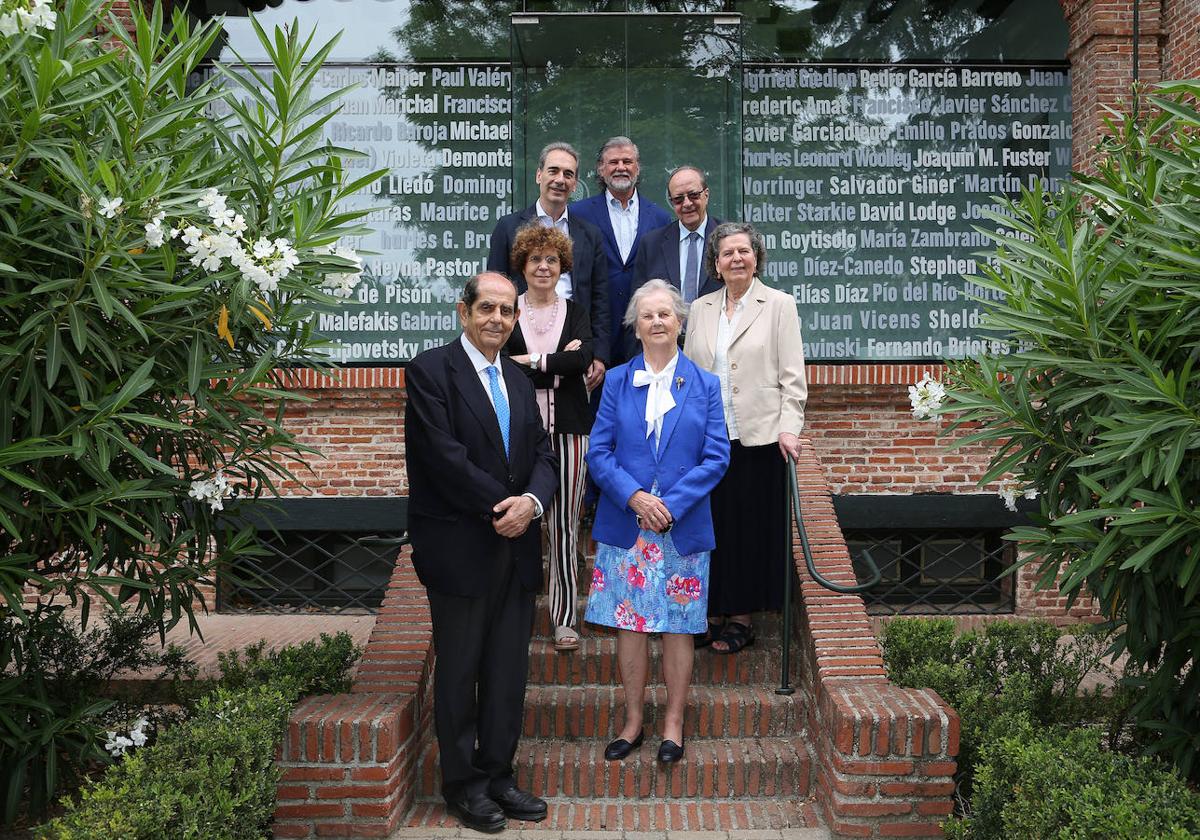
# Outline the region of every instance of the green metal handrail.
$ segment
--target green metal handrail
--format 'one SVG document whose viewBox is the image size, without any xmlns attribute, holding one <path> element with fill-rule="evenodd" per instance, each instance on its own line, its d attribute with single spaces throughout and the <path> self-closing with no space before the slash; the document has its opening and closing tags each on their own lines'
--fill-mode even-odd
<svg viewBox="0 0 1200 840">
<path fill-rule="evenodd" d="M 780 686 L 775 693 L 783 695 L 793 694 L 795 690 L 789 683 L 790 665 L 790 637 L 793 566 L 790 561 L 793 555 L 793 546 L 791 520 L 795 521 L 799 535 L 807 569 L 811 577 L 821 586 L 841 594 L 854 594 L 869 590 L 882 580 L 882 573 L 870 556 L 870 552 L 864 549 L 862 556 L 870 573 L 870 580 L 865 583 L 849 586 L 835 583 L 825 578 L 816 569 L 802 515 L 800 496 L 797 490 L 797 469 L 795 459 L 789 455 L 787 459 L 788 469 L 788 492 L 790 499 L 790 516 L 785 517 L 786 522 L 789 562 L 785 563 L 783 619 L 783 649 Z"/>
</svg>

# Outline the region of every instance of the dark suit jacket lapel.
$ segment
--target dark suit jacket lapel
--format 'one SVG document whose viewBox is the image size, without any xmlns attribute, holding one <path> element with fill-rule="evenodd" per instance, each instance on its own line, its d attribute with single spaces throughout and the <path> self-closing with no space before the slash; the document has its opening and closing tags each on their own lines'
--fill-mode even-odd
<svg viewBox="0 0 1200 840">
<path fill-rule="evenodd" d="M 464 400 L 477 419 L 489 441 L 493 444 L 501 458 L 506 458 L 498 420 L 489 395 L 485 391 L 479 376 L 462 346 L 459 339 L 455 339 L 450 354 L 450 361 L 452 384 L 462 395 Z M 510 422 L 512 419 L 512 401 L 510 397 Z M 510 423 L 510 429 L 516 425 Z"/>
<path fill-rule="evenodd" d="M 662 247 L 669 280 L 676 288 L 682 289 L 679 262 L 680 223 L 677 221 L 666 229 Z"/>
<path fill-rule="evenodd" d="M 642 195 L 638 191 L 638 211 L 637 226 L 633 243 L 627 260 L 625 264 L 628 268 L 634 264 L 642 238 L 645 234 L 654 229 L 650 220 L 651 213 Z"/>
<path fill-rule="evenodd" d="M 597 214 L 601 220 L 600 229 L 603 233 L 608 251 L 619 263 L 620 257 L 620 251 L 615 235 L 608 209 L 608 196 L 606 190 L 596 197 L 600 212 Z"/>
<path fill-rule="evenodd" d="M 671 393 L 675 401 L 675 407 L 665 415 L 657 453 L 659 458 L 666 451 L 693 382 L 697 377 L 694 366 L 681 352 L 678 357 L 675 374 L 670 385 Z"/>
</svg>

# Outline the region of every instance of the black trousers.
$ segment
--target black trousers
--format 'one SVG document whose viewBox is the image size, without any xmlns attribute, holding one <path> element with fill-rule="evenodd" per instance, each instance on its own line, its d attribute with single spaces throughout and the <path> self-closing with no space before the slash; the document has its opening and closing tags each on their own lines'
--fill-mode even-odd
<svg viewBox="0 0 1200 840">
<path fill-rule="evenodd" d="M 449 798 L 464 790 L 470 793 L 499 793 L 514 786 L 512 763 L 521 732 L 535 596 L 522 588 L 511 556 L 506 546 L 497 568 L 495 584 L 486 595 L 475 597 L 455 596 L 428 590 L 436 655 L 434 693 L 435 729 L 439 744 L 444 796 Z"/>
</svg>

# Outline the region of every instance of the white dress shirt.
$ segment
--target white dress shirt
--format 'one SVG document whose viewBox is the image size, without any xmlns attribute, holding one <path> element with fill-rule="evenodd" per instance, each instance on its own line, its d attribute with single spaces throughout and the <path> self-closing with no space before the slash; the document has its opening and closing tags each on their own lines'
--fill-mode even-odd
<svg viewBox="0 0 1200 840">
<path fill-rule="evenodd" d="M 556 228 L 570 239 L 570 233 L 568 217 L 568 210 L 564 209 L 562 215 L 556 220 L 552 219 L 542 206 L 539 199 L 535 204 L 535 212 L 538 219 L 544 226 Z M 573 289 L 570 272 L 563 271 L 556 285 L 556 291 L 559 296 L 565 299 L 571 299 Z M 524 271 L 524 266 L 520 266 L 520 270 Z"/>
<path fill-rule="evenodd" d="M 497 371 L 497 378 L 499 387 L 505 399 L 509 404 L 509 414 L 511 420 L 511 402 L 500 362 L 500 357 L 498 353 L 495 362 L 490 362 L 482 352 L 474 346 L 464 333 L 460 337 L 461 343 L 475 369 L 483 389 L 495 411 L 496 407 L 492 395 L 490 380 L 488 369 L 494 367 Z M 534 518 L 542 517 L 544 511 L 541 502 L 534 494 L 528 492 L 521 494 L 533 500 L 535 507 Z"/>
<path fill-rule="evenodd" d="M 721 293 L 720 310 L 714 356 L 714 371 L 719 377 L 723 405 L 729 440 L 737 440 L 739 436 L 734 410 L 730 380 L 730 365 L 728 349 L 744 310 L 744 296 L 734 304 L 734 311 L 731 318 L 726 316 L 727 290 L 723 288 Z"/>
<path fill-rule="evenodd" d="M 622 207 L 620 200 L 613 195 L 610 190 L 606 190 L 607 204 L 609 217 L 615 236 L 622 262 L 627 262 L 637 234 L 638 214 L 638 199 L 636 191 L 632 194 L 627 207 Z"/>
</svg>

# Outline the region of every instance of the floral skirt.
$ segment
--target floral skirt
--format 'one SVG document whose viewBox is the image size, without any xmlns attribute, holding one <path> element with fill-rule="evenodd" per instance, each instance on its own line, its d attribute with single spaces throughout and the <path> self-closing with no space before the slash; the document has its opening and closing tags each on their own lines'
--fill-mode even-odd
<svg viewBox="0 0 1200 840">
<path fill-rule="evenodd" d="M 709 551 L 680 556 L 670 536 L 643 529 L 632 548 L 622 548 L 598 542 L 585 618 L 588 622 L 637 632 L 693 634 L 705 631 L 707 622 Z"/>
</svg>

